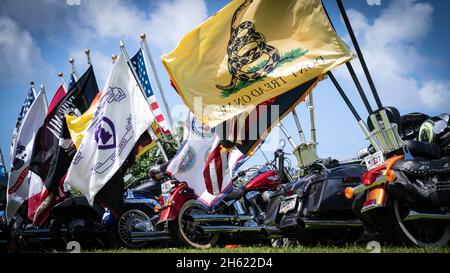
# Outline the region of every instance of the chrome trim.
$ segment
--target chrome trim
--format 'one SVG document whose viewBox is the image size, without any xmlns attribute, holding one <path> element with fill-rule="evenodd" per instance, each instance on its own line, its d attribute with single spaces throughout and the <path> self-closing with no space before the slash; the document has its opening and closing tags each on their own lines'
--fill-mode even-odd
<svg viewBox="0 0 450 273">
<path fill-rule="evenodd" d="M 198 215 L 190 215 L 189 217 L 191 221 L 196 222 L 215 222 L 230 221 L 228 222 L 235 221 L 247 221 L 252 220 L 254 219 L 254 215 L 228 215 L 208 214 L 200 214 Z"/>
<path fill-rule="evenodd" d="M 321 229 L 332 228 L 343 227 L 341 228 L 347 227 L 352 228 L 362 227 L 363 223 L 359 220 L 304 220 L 304 228 L 307 229 Z"/>
<path fill-rule="evenodd" d="M 238 226 L 228 225 L 225 225 L 221 226 L 198 226 L 198 228 L 201 232 L 206 233 L 224 233 L 243 232 L 259 232 L 263 230 L 263 226 Z"/>
<path fill-rule="evenodd" d="M 450 213 L 436 214 L 438 213 L 421 213 L 413 210 L 412 209 L 406 217 L 405 217 L 403 221 L 425 220 L 450 220 Z"/>
</svg>

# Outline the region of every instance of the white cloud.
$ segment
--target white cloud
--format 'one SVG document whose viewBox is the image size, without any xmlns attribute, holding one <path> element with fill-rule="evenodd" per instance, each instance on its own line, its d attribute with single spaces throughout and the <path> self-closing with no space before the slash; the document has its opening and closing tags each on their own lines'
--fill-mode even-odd
<svg viewBox="0 0 450 273">
<path fill-rule="evenodd" d="M 431 110 L 439 111 L 439 108 L 445 111 L 450 97 L 450 82 L 442 79 L 421 80 L 418 76 L 427 68 L 427 63 L 433 63 L 432 59 L 419 51 L 422 44 L 431 30 L 433 14 L 433 8 L 430 4 L 412 0 L 397 0 L 389 3 L 388 7 L 381 12 L 380 16 L 371 22 L 361 13 L 355 10 L 349 10 L 348 13 L 369 67 L 380 95 L 385 104 L 398 106 L 402 112 L 410 111 Z M 364 77 L 359 65 L 354 65 L 361 79 Z"/>
<path fill-rule="evenodd" d="M 167 52 L 172 50 L 182 38 L 186 34 L 208 18 L 206 3 L 202 0 L 175 0 L 173 1 L 161 1 L 156 10 L 152 13 L 148 28 L 152 43 L 159 47 L 162 50 Z"/>
<path fill-rule="evenodd" d="M 0 74 L 2 78 L 1 83 L 10 83 L 27 79 L 33 79 L 36 81 L 42 80 L 42 78 L 47 78 L 48 74 L 53 72 L 51 66 L 42 59 L 40 50 L 30 33 L 19 26 L 15 20 L 5 16 L 0 16 L 0 59 L 2 63 L 0 66 Z"/>
<path fill-rule="evenodd" d="M 91 0 L 82 2 L 80 13 L 81 22 L 89 27 L 94 33 L 90 34 L 91 38 L 107 38 L 120 39 L 139 40 L 139 33 L 146 32 L 149 36 L 152 43 L 163 50 L 171 50 L 185 34 L 205 20 L 208 16 L 207 12 L 207 8 L 204 0 L 174 0 L 157 2 L 153 8 L 146 11 L 142 10 L 130 3 L 122 0 L 112 0 L 107 2 L 98 0 Z"/>
</svg>

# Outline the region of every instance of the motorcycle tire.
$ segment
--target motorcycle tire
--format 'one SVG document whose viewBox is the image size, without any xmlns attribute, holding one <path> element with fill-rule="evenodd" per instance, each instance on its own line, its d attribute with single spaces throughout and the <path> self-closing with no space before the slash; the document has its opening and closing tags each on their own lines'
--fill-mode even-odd
<svg viewBox="0 0 450 273">
<path fill-rule="evenodd" d="M 207 249 L 213 247 L 218 242 L 219 238 L 219 234 L 204 234 L 197 230 L 194 223 L 190 222 L 187 216 L 194 211 L 201 211 L 207 213 L 208 211 L 201 205 L 197 201 L 192 199 L 183 204 L 181 208 L 177 218 L 173 221 L 169 222 L 169 230 L 175 242 L 175 243 L 179 244 L 193 248 L 200 249 Z"/>
<path fill-rule="evenodd" d="M 393 208 L 393 212 L 395 216 L 395 223 L 397 235 L 405 245 L 410 246 L 432 248 L 437 248 L 446 246 L 450 240 L 450 224 L 440 221 L 413 221 L 407 222 L 403 221 L 403 217 L 407 214 L 407 206 L 401 203 L 397 200 L 394 200 Z"/>
<path fill-rule="evenodd" d="M 74 242 L 79 244 L 82 249 L 91 249 L 104 246 L 104 242 L 100 235 L 99 237 L 95 226 L 101 222 L 98 215 L 88 210 L 81 207 L 73 207 L 56 216 L 50 226 L 51 243 L 54 249 L 59 250 L 65 250 L 70 249 L 69 242 Z M 82 229 L 87 230 L 82 234 L 78 232 Z M 64 229 L 67 232 L 63 232 Z"/>
</svg>

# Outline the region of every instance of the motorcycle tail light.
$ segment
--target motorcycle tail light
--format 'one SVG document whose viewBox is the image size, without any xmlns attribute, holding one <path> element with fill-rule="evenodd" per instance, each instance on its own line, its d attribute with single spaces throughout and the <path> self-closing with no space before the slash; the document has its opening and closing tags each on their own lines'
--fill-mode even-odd
<svg viewBox="0 0 450 273">
<path fill-rule="evenodd" d="M 368 186 L 375 182 L 378 177 L 383 174 L 382 169 L 386 168 L 384 167 L 386 166 L 382 165 L 365 173 L 361 175 L 361 180 L 364 185 Z"/>
</svg>

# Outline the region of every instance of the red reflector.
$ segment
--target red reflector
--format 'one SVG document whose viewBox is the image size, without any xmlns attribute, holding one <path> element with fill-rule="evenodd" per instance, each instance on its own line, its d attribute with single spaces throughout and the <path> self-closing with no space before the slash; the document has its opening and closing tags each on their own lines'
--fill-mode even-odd
<svg viewBox="0 0 450 273">
<path fill-rule="evenodd" d="M 375 182 L 377 178 L 381 175 L 382 175 L 382 169 L 386 168 L 384 167 L 386 166 L 382 165 L 365 173 L 361 175 L 361 180 L 364 185 L 368 186 Z"/>
</svg>

